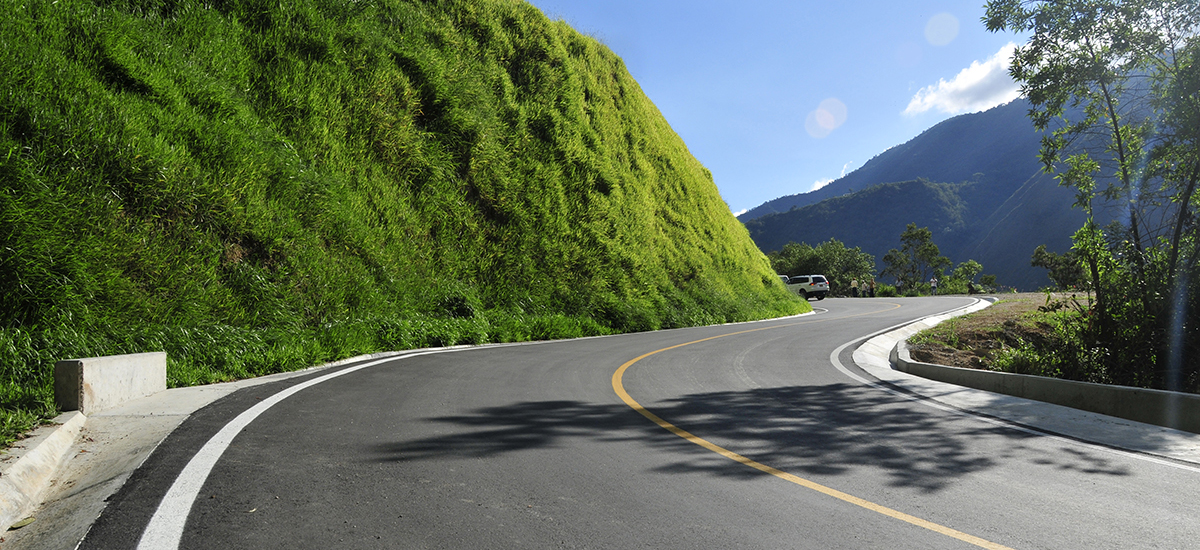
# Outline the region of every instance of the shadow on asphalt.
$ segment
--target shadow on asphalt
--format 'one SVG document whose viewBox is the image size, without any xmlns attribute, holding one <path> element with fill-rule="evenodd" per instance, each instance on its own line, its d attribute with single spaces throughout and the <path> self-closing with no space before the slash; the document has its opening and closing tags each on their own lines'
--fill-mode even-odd
<svg viewBox="0 0 1200 550">
<path fill-rule="evenodd" d="M 787 387 L 694 394 L 645 406 L 657 415 L 683 429 L 753 460 L 798 475 L 836 476 L 867 468 L 883 471 L 895 486 L 934 492 L 952 483 L 956 478 L 994 467 L 1020 454 L 1030 463 L 1050 468 L 1113 476 L 1130 475 L 1126 468 L 1113 464 L 1104 453 L 1068 447 L 1051 453 L 1026 447 L 1023 442 L 1041 436 L 910 406 L 894 406 L 898 400 L 867 387 L 847 383 L 809 387 Z M 637 441 L 672 452 L 679 459 L 657 470 L 669 473 L 704 472 L 723 477 L 751 479 L 765 474 L 706 450 L 664 430 L 625 405 L 587 403 L 575 401 L 540 401 L 477 409 L 468 415 L 439 417 L 427 420 L 451 426 L 451 433 L 442 436 L 383 444 L 377 447 L 380 461 L 413 461 L 488 457 L 515 451 L 563 446 L 572 437 L 600 441 Z M 973 440 L 984 436 L 995 440 L 988 445 L 973 445 Z"/>
</svg>

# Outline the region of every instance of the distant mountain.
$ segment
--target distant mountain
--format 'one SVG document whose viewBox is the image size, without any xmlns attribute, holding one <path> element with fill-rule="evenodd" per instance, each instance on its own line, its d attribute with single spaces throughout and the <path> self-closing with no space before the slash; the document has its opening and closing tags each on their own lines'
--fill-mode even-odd
<svg viewBox="0 0 1200 550">
<path fill-rule="evenodd" d="M 1041 164 L 1037 156 L 1041 135 L 1034 130 L 1026 115 L 1030 106 L 1026 100 L 1017 100 L 984 112 L 957 116 L 939 123 L 908 142 L 891 148 L 874 157 L 858 169 L 815 191 L 781 197 L 767 202 L 744 213 L 737 218 L 745 222 L 773 213 L 779 213 L 882 183 L 907 181 L 919 178 L 940 182 L 961 182 L 975 180 L 978 173 L 984 182 L 1025 180 L 1040 170 Z"/>
<path fill-rule="evenodd" d="M 900 247 L 899 237 L 908 223 L 930 228 L 942 253 L 957 263 L 973 258 L 984 266 L 984 273 L 996 274 L 1000 283 L 1029 291 L 1050 284 L 1044 269 L 1029 266 L 1033 249 L 1044 243 L 1052 251 L 1064 252 L 1071 247 L 1070 237 L 1084 222 L 1084 213 L 1072 208 L 1074 192 L 1058 186 L 1052 175 L 1043 173 L 1037 156 L 1041 137 L 1025 116 L 1030 105 L 1022 99 L 984 112 L 959 116 L 944 121 L 910 141 L 881 153 L 857 170 L 819 190 L 775 199 L 739 216 L 762 251 L 777 250 L 790 241 L 814 244 L 835 238 L 875 256 L 882 270 L 882 259 L 889 249 Z"/>
</svg>

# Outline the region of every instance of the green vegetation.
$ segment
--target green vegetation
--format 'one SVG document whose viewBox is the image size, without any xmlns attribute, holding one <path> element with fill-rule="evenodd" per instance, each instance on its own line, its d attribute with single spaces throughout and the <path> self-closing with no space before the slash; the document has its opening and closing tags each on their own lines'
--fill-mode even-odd
<svg viewBox="0 0 1200 550">
<path fill-rule="evenodd" d="M 1068 122 L 1044 138 L 1040 156 L 1047 171 L 1059 171 L 1059 183 L 1076 191 L 1076 202 L 1088 219 L 1074 235 L 1074 255 L 1090 297 L 1066 329 L 1067 348 L 1082 351 L 1087 370 L 1118 384 L 1200 393 L 1200 224 L 1195 223 L 1200 197 L 1195 193 L 1200 174 L 1200 5 L 1193 0 L 994 0 L 987 3 L 986 27 L 993 31 L 1032 32 L 1030 43 L 1017 49 L 1010 72 L 1032 105 L 1030 116 L 1040 130 L 1064 120 Z M 1103 202 L 1114 202 L 1123 218 L 1105 227 L 1097 218 Z M 1053 271 L 1061 258 L 1034 256 Z"/>
<path fill-rule="evenodd" d="M 917 288 L 934 277 L 940 277 L 945 268 L 951 266 L 951 261 L 946 257 L 941 255 L 938 246 L 932 242 L 932 232 L 926 227 L 918 228 L 915 223 L 909 223 L 900 237 L 902 244 L 901 249 L 891 249 L 883 259 L 886 266 L 880 275 L 893 277 L 902 288 L 911 290 Z"/>
<path fill-rule="evenodd" d="M 968 294 L 983 290 L 974 281 L 982 271 L 982 265 L 974 260 L 964 261 L 954 268 L 948 277 L 944 275 L 945 269 L 952 265 L 950 259 L 940 255 L 939 247 L 932 241 L 932 232 L 926 227 L 918 228 L 915 223 L 909 223 L 905 230 L 901 235 L 902 248 L 890 250 L 884 258 L 886 266 L 880 275 L 893 277 L 897 282 L 898 289 L 889 290 L 889 292 L 901 292 L 906 296 L 916 296 L 933 290 L 929 280 L 936 277 L 939 283 L 937 293 L 942 294 Z M 989 282 L 992 287 L 995 283 L 995 276 L 985 276 Z"/>
<path fill-rule="evenodd" d="M 1086 315 L 1086 308 L 1075 298 L 1054 300 L 1047 293 L 1047 304 L 1026 315 L 1022 322 L 1025 328 L 1024 335 L 1008 339 L 991 357 L 990 370 L 1050 377 L 1096 383 L 1113 383 L 1112 375 L 1104 368 L 1101 356 L 1107 351 L 1101 346 L 1081 346 L 1085 324 L 1081 322 Z"/>
<path fill-rule="evenodd" d="M 1035 294 L 1029 293 L 998 301 L 984 310 L 952 319 L 920 332 L 909 339 L 914 357 L 922 361 L 961 367 L 1051 377 L 1097 383 L 1113 383 L 1111 377 L 1103 370 L 1096 356 L 1105 352 L 1101 347 L 1079 347 L 1079 317 L 1085 314 L 1086 308 L 1075 295 L 1045 293 L 1043 301 Z"/>
<path fill-rule="evenodd" d="M 939 280 L 939 294 L 966 294 L 980 289 L 975 280 L 983 269 L 980 263 L 970 260 L 960 263 L 947 278 L 942 275 L 951 264 L 948 258 L 939 255 L 937 245 L 932 242 L 932 232 L 927 228 L 918 228 L 911 222 L 901 236 L 903 250 L 892 249 L 884 260 L 887 266 L 879 275 L 895 277 L 900 284 L 893 286 L 876 281 L 876 296 L 916 296 L 929 293 L 930 289 L 927 278 L 936 276 Z M 858 247 L 848 248 L 839 240 L 831 239 L 814 247 L 804 243 L 789 242 L 780 250 L 767 253 L 772 267 L 777 273 L 787 275 L 824 274 L 830 282 L 830 294 L 837 296 L 850 296 L 852 281 L 857 280 L 864 287 L 875 275 L 875 258 Z M 995 276 L 984 276 L 994 285 Z"/>
<path fill-rule="evenodd" d="M 1061 255 L 1047 251 L 1045 245 L 1039 245 L 1035 250 L 1031 259 L 1031 266 L 1046 268 L 1050 278 L 1059 290 L 1070 290 L 1083 287 L 1086 283 L 1085 275 L 1080 259 L 1075 251 L 1069 251 Z"/>
<path fill-rule="evenodd" d="M 1036 157 L 1030 172 L 1018 179 L 994 181 L 988 176 L 956 183 L 940 183 L 918 180 L 870 185 L 851 194 L 833 197 L 786 212 L 765 215 L 744 223 L 763 251 L 781 250 L 789 241 L 815 243 L 836 239 L 882 260 L 892 248 L 898 248 L 895 237 L 904 232 L 910 223 L 929 228 L 941 254 L 958 263 L 972 258 L 996 273 L 1004 284 L 1025 288 L 1040 288 L 1048 283 L 1044 272 L 1028 266 L 1029 250 L 1020 243 L 1046 243 L 1051 250 L 1067 250 L 1070 246 L 1070 236 L 1084 220 L 1084 215 L 1071 209 L 1074 194 L 1057 186 L 1051 175 L 1038 174 Z M 944 151 L 935 151 L 927 144 L 921 147 L 927 165 L 938 164 Z M 1029 127 L 1022 111 L 1008 111 Z M 1034 156 L 1037 144 L 1033 144 L 1019 152 Z M 933 137 L 922 134 L 920 140 Z"/>
<path fill-rule="evenodd" d="M 288 370 L 361 353 L 424 346 L 554 338 L 748 320 L 801 312 L 808 306 L 789 296 L 718 194 L 708 171 L 697 162 L 609 49 L 517 0 L 450 1 L 66 0 L 51 3 L 2 0 L 0 78 L 0 280 L 0 443 L 53 413 L 50 373 L 56 359 L 158 350 L 167 350 L 170 386 L 198 384 Z"/>
<path fill-rule="evenodd" d="M 875 258 L 857 248 L 848 248 L 835 238 L 813 247 L 805 243 L 787 243 L 782 250 L 769 253 L 768 257 L 774 270 L 779 274 L 790 275 L 824 274 L 830 283 L 830 294 L 844 297 L 849 294 L 852 280 L 868 281 L 875 271 Z"/>
</svg>

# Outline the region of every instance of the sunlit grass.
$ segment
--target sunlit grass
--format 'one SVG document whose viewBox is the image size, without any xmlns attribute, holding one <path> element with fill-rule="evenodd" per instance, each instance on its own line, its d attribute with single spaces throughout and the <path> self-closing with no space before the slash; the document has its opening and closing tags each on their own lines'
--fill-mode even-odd
<svg viewBox="0 0 1200 550">
<path fill-rule="evenodd" d="M 800 312 L 805 305 L 787 295 L 700 165 L 609 49 L 517 0 L 427 3 L 400 1 L 207 2 L 146 0 L 30 2 L 0 0 L 0 75 L 0 276 L 7 284 L 0 305 L 0 441 L 54 414 L 49 373 L 57 359 L 167 350 L 170 385 L 208 383 L 298 368 L 362 353 L 415 347 L 558 338 L 749 320 Z"/>
</svg>

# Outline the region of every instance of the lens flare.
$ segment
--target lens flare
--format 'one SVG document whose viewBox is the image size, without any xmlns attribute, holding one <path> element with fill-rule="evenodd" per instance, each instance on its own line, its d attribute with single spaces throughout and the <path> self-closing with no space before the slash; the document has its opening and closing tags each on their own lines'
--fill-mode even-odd
<svg viewBox="0 0 1200 550">
<path fill-rule="evenodd" d="M 925 37 L 928 42 L 935 46 L 943 46 L 947 45 L 955 39 L 959 32 L 959 21 L 954 15 L 947 13 L 939 13 L 931 18 L 928 22 L 925 28 Z"/>
<path fill-rule="evenodd" d="M 847 109 L 844 103 L 835 98 L 828 98 L 820 103 L 818 108 L 808 114 L 805 124 L 806 131 L 814 138 L 823 138 L 827 136 L 834 130 L 844 124 L 847 117 Z"/>
</svg>

